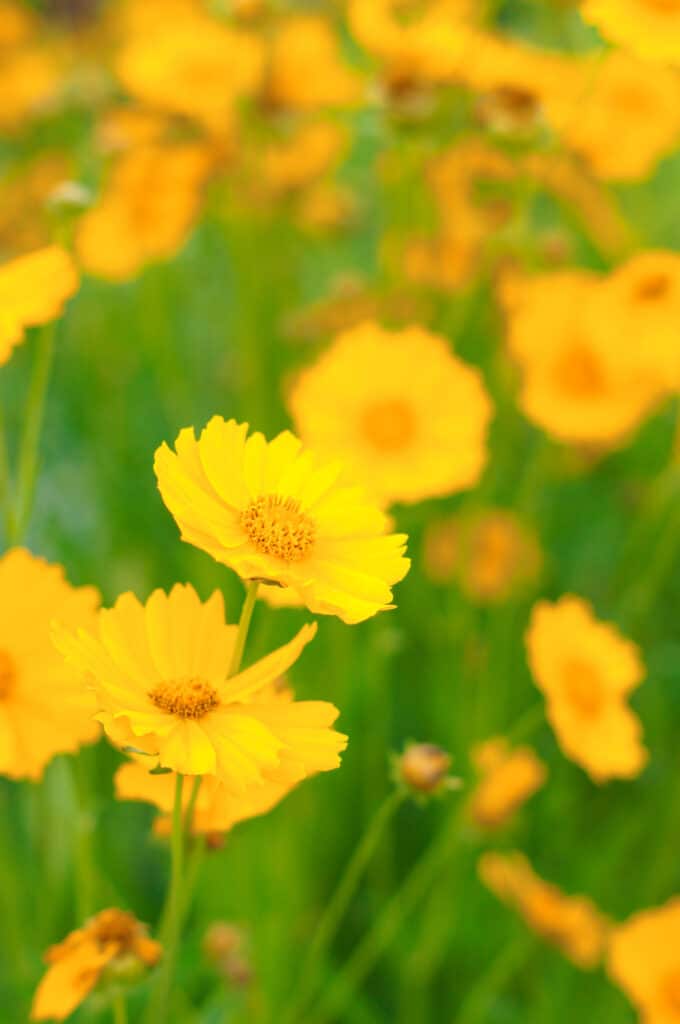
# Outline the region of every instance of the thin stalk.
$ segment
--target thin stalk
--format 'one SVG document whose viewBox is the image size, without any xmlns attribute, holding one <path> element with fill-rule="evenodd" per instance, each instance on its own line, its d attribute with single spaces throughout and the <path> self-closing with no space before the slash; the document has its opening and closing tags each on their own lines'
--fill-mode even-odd
<svg viewBox="0 0 680 1024">
<path fill-rule="evenodd" d="M 259 581 L 252 581 L 248 585 L 239 621 L 237 635 L 228 672 L 228 678 L 234 675 L 240 670 L 246 640 L 248 633 L 257 596 L 259 585 Z"/>
<path fill-rule="evenodd" d="M 9 539 L 14 529 L 14 511 L 12 507 L 12 484 L 4 418 L 4 411 L 0 403 L 0 509 L 2 514 L 5 536 Z"/>
<path fill-rule="evenodd" d="M 396 789 L 388 795 L 377 811 L 347 864 L 338 884 L 316 929 L 303 964 L 297 997 L 292 1007 L 282 1018 L 285 1024 L 301 1017 L 315 989 L 319 963 L 322 963 L 367 866 L 387 826 L 406 795 L 404 790 Z"/>
<path fill-rule="evenodd" d="M 536 947 L 536 938 L 531 934 L 521 934 L 512 942 L 505 945 L 498 955 L 482 973 L 475 984 L 468 992 L 455 1019 L 455 1024 L 477 1024 L 488 1019 L 489 1012 L 499 993 L 526 961 Z"/>
<path fill-rule="evenodd" d="M 93 830 L 92 812 L 90 808 L 81 753 L 79 759 L 71 759 L 72 785 L 76 809 L 76 823 L 74 841 L 76 896 L 79 921 L 87 920 L 95 910 L 96 868 L 92 842 Z"/>
<path fill-rule="evenodd" d="M 57 321 L 52 321 L 43 328 L 37 343 L 27 403 L 23 435 L 20 449 L 17 476 L 16 508 L 13 520 L 10 524 L 9 541 L 14 544 L 21 542 L 27 527 L 33 502 L 39 461 L 39 448 L 51 369 L 53 361 Z"/>
<path fill-rule="evenodd" d="M 115 996 L 112 1005 L 113 1020 L 115 1024 L 128 1024 L 128 1018 L 126 1002 L 122 992 Z"/>
</svg>

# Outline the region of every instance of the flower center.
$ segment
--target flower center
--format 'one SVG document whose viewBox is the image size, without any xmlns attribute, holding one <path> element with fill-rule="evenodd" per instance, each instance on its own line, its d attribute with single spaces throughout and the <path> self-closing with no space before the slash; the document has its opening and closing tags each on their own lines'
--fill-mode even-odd
<svg viewBox="0 0 680 1024">
<path fill-rule="evenodd" d="M 653 302 L 662 299 L 667 296 L 670 288 L 670 281 L 667 275 L 663 273 L 651 274 L 641 280 L 635 289 L 635 298 L 643 302 Z"/>
<path fill-rule="evenodd" d="M 387 399 L 371 403 L 364 412 L 361 423 L 362 431 L 366 439 L 380 452 L 393 453 L 405 448 L 414 436 L 416 423 L 412 408 L 407 402 L 397 399 Z"/>
<path fill-rule="evenodd" d="M 209 682 L 197 677 L 162 682 L 147 694 L 155 706 L 164 712 L 171 714 L 183 719 L 198 719 L 202 718 L 220 704 L 218 691 Z"/>
<path fill-rule="evenodd" d="M 12 688 L 16 678 L 16 672 L 14 663 L 9 654 L 0 649 L 0 700 L 5 699 L 9 694 Z"/>
<path fill-rule="evenodd" d="M 556 375 L 558 385 L 562 391 L 576 398 L 593 398 L 602 394 L 606 389 L 606 384 L 602 368 L 594 355 L 585 344 L 576 343 L 570 347 L 559 361 L 556 367 Z"/>
<path fill-rule="evenodd" d="M 680 0 L 646 0 L 647 6 L 648 6 L 662 14 L 680 13 Z"/>
<path fill-rule="evenodd" d="M 301 561 L 308 554 L 314 543 L 316 535 L 316 526 L 312 519 L 301 511 L 300 503 L 291 497 L 286 498 L 276 495 L 268 495 L 257 498 L 241 515 L 241 523 L 248 538 L 255 547 L 262 553 L 289 563 Z"/>
<path fill-rule="evenodd" d="M 564 670 L 564 685 L 566 697 L 578 713 L 584 717 L 590 719 L 596 717 L 602 707 L 604 697 L 598 672 L 588 663 L 578 658 L 572 658 L 567 663 Z"/>
<path fill-rule="evenodd" d="M 125 948 L 131 946 L 137 935 L 138 927 L 136 920 L 132 915 L 117 909 L 108 909 L 99 913 L 91 922 L 91 933 L 96 942 L 102 946 L 114 942 Z"/>
</svg>

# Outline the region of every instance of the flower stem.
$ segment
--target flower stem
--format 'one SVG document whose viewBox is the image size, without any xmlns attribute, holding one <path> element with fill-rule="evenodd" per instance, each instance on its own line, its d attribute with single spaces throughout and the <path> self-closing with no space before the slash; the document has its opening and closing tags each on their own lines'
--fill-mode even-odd
<svg viewBox="0 0 680 1024">
<path fill-rule="evenodd" d="M 44 327 L 38 340 L 29 390 L 23 434 L 19 456 L 15 513 L 10 523 L 9 541 L 14 545 L 22 540 L 29 521 L 35 489 L 39 458 L 39 447 L 51 368 L 53 360 L 56 329 L 56 321 L 52 321 Z"/>
<path fill-rule="evenodd" d="M 246 641 L 256 601 L 260 581 L 251 581 L 248 585 L 239 621 L 237 634 L 227 677 L 235 675 L 240 669 Z"/>
<path fill-rule="evenodd" d="M 406 790 L 396 788 L 386 798 L 378 809 L 349 861 L 312 938 L 303 966 L 297 997 L 292 1007 L 283 1017 L 285 1024 L 301 1017 L 314 991 L 318 965 L 323 959 L 335 935 L 366 868 L 387 826 L 406 795 Z"/>
<path fill-rule="evenodd" d="M 128 1024 L 128 1017 L 126 1003 L 124 995 L 121 991 L 114 997 L 112 1005 L 113 1018 L 114 1024 Z"/>
</svg>

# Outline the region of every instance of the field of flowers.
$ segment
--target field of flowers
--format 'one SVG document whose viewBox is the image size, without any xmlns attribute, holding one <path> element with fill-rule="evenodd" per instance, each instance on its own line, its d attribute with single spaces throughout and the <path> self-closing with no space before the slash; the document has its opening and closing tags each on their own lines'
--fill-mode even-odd
<svg viewBox="0 0 680 1024">
<path fill-rule="evenodd" d="M 680 99 L 680 0 L 0 0 L 0 1024 L 69 1020 L 79 1024 L 569 1024 L 680 1024 Z"/>
</svg>

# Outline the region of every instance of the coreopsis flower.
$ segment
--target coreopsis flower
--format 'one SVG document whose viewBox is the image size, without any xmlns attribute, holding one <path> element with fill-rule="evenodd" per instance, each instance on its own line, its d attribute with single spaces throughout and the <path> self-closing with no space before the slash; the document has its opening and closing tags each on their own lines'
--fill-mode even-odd
<svg viewBox="0 0 680 1024">
<path fill-rule="evenodd" d="M 607 39 L 628 49 L 644 58 L 680 65 L 680 0 L 583 0 L 581 11 L 585 19 L 596 26 Z"/>
<path fill-rule="evenodd" d="M 45 47 L 33 43 L 16 47 L 0 48 L 0 128 L 5 132 L 18 130 L 29 119 L 38 115 L 54 101 L 62 81 L 62 69 L 56 56 Z"/>
<path fill-rule="evenodd" d="M 504 826 L 527 800 L 544 785 L 547 775 L 547 768 L 531 747 L 523 746 L 512 749 L 504 737 L 496 737 L 479 744 L 472 752 L 472 759 L 480 779 L 471 797 L 470 812 L 477 824 L 486 829 L 492 829 Z"/>
<path fill-rule="evenodd" d="M 425 498 L 450 494 L 476 485 L 487 462 L 487 431 L 493 408 L 479 373 L 454 355 L 445 339 L 417 326 L 391 332 L 370 321 L 338 336 L 316 364 L 300 375 L 288 399 L 298 433 L 308 446 L 345 460 L 352 472 L 381 502 L 416 502 Z"/>
<path fill-rule="evenodd" d="M 526 857 L 517 851 L 506 854 L 489 852 L 482 855 L 478 863 L 478 872 L 482 881 L 498 898 L 518 912 L 529 927 L 545 940 L 556 947 L 577 966 L 583 969 L 592 969 L 598 966 L 604 954 L 610 923 L 589 898 L 565 895 L 556 887 L 537 876 Z"/>
<path fill-rule="evenodd" d="M 534 606 L 526 638 L 529 664 L 536 684 L 546 697 L 546 714 L 564 754 L 584 768 L 595 781 L 604 782 L 614 778 L 631 778 L 637 776 L 645 765 L 647 754 L 641 740 L 641 724 L 627 703 L 627 697 L 643 680 L 645 672 L 639 649 L 612 625 L 596 619 L 587 601 L 568 594 L 555 603 L 543 601 Z"/>
<path fill-rule="evenodd" d="M 198 214 L 203 186 L 211 168 L 211 155 L 207 148 L 197 143 L 140 146 L 122 155 L 114 168 L 102 198 L 81 218 L 76 236 L 77 253 L 84 268 L 94 275 L 115 281 L 133 278 L 147 263 L 172 257 L 185 242 Z"/>
<path fill-rule="evenodd" d="M 79 278 L 73 262 L 67 251 L 53 244 L 0 265 L 0 365 L 8 361 L 14 347 L 23 340 L 25 328 L 45 324 L 60 316 L 66 300 L 72 296 L 78 288 Z"/>
<path fill-rule="evenodd" d="M 258 156 L 259 169 L 265 190 L 276 195 L 285 194 L 302 188 L 317 179 L 339 163 L 348 148 L 348 136 L 341 126 L 328 121 L 311 121 L 295 125 L 287 137 L 271 141 Z"/>
<path fill-rule="evenodd" d="M 582 157 L 593 172 L 600 178 L 617 181 L 635 181 L 649 177 L 660 159 L 674 150 L 680 140 L 680 76 L 672 69 L 639 60 L 621 51 L 614 51 L 602 58 L 595 58 L 597 65 L 589 61 L 583 63 L 582 83 L 573 88 L 577 98 L 579 88 L 584 98 L 580 105 L 573 95 L 566 95 L 559 111 L 560 135 L 565 144 Z M 612 137 L 617 138 L 617 146 L 611 146 Z"/>
<path fill-rule="evenodd" d="M 427 525 L 424 540 L 424 570 L 434 582 L 446 584 L 455 580 L 470 599 L 479 603 L 500 603 L 537 580 L 542 560 L 539 544 L 535 534 L 510 511 L 498 508 L 432 522 Z"/>
<path fill-rule="evenodd" d="M 66 1020 L 96 988 L 109 982 L 113 984 L 139 976 L 159 961 L 162 951 L 161 946 L 148 936 L 146 928 L 132 914 L 116 908 L 102 910 L 80 928 L 72 932 L 59 944 L 51 947 L 45 955 L 48 968 L 35 993 L 31 1010 L 31 1020 Z"/>
<path fill-rule="evenodd" d="M 28 161 L 17 162 L 8 167 L 0 186 L 0 253 L 10 255 L 29 252 L 48 246 L 50 241 L 52 230 L 48 213 L 48 200 L 56 187 L 70 178 L 73 168 L 68 155 L 60 152 L 45 152 L 37 154 Z"/>
<path fill-rule="evenodd" d="M 621 987 L 640 1014 L 640 1019 L 647 1024 L 678 1024 L 680 1020 L 680 898 L 675 897 L 661 907 L 643 910 L 635 914 L 622 924 L 614 926 L 611 933 L 606 966 L 610 977 Z"/>
<path fill-rule="evenodd" d="M 248 437 L 248 426 L 214 416 L 197 439 L 192 427 L 180 431 L 174 452 L 164 443 L 156 452 L 155 469 L 161 496 L 181 529 L 182 538 L 235 570 L 244 579 L 258 579 L 293 588 L 312 612 L 337 615 L 347 623 L 357 623 L 392 605 L 392 586 L 405 576 L 411 563 L 404 557 L 406 535 L 386 533 L 388 520 L 361 489 L 341 479 L 343 464 L 321 461 L 287 430 L 269 442 L 259 432 Z"/>
<path fill-rule="evenodd" d="M 658 372 L 642 374 L 632 367 L 625 355 L 626 337 L 621 337 L 598 312 L 602 277 L 585 271 L 558 271 L 515 282 L 504 294 L 508 315 L 508 343 L 511 354 L 520 366 L 522 377 L 520 404 L 526 416 L 553 436 L 562 441 L 606 448 L 622 444 L 664 394 L 664 384 Z"/>
<path fill-rule="evenodd" d="M 250 787 L 280 783 L 290 785 L 311 774 L 336 768 L 347 738 L 330 729 L 339 712 L 332 704 L 315 701 L 283 702 L 278 695 L 262 699 L 263 692 L 295 662 L 314 634 L 315 626 L 304 626 L 293 640 L 238 674 L 226 678 L 238 627 L 225 624 L 223 596 L 217 591 L 203 604 L 191 586 L 176 584 L 169 594 L 157 589 L 144 605 L 131 593 L 122 595 L 111 609 L 100 611 L 95 630 L 55 628 L 55 642 L 71 665 L 85 675 L 94 688 L 99 710 L 97 715 L 111 741 L 123 748 L 145 755 L 148 768 L 158 765 L 186 775 L 214 775 L 234 794 L 241 795 Z"/>
<path fill-rule="evenodd" d="M 0 558 L 0 773 L 16 779 L 39 779 L 48 763 L 56 754 L 76 751 L 82 744 L 94 741 L 101 732 L 93 717 L 97 708 L 89 693 L 83 689 L 78 674 L 65 664 L 51 642 L 50 627 L 55 615 L 74 628 L 92 625 L 100 597 L 94 587 L 72 587 L 66 580 L 61 566 L 52 565 L 20 548 L 14 548 Z"/>
</svg>

